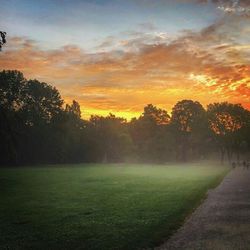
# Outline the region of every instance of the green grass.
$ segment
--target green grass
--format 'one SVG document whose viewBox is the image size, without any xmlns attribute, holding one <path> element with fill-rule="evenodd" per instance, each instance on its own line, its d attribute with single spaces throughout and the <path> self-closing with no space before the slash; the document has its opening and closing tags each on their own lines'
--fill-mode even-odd
<svg viewBox="0 0 250 250">
<path fill-rule="evenodd" d="M 229 170 L 225 167 L 213 166 L 186 165 L 182 166 L 134 165 L 72 165 L 35 167 L 0 169 L 0 249 L 94 249 L 98 250 L 113 249 L 135 249 L 155 246 L 168 237 L 182 224 L 185 218 L 201 201 L 205 197 L 207 190 L 216 186 Z"/>
</svg>

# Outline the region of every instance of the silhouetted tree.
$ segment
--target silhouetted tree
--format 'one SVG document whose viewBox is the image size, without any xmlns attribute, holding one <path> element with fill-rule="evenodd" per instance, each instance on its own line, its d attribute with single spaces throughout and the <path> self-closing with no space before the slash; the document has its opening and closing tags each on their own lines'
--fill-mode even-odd
<svg viewBox="0 0 250 250">
<path fill-rule="evenodd" d="M 58 91 L 46 83 L 42 83 L 36 80 L 32 80 L 28 81 L 24 78 L 22 73 L 17 71 L 2 71 L 0 74 L 0 87 L 1 105 L 0 109 L 1 121 L 1 129 L 0 131 L 2 135 L 1 152 L 1 161 L 10 164 L 25 162 L 39 162 L 46 161 L 50 152 L 48 152 L 48 143 L 53 133 L 51 126 L 51 120 L 61 112 L 63 102 Z"/>
<path fill-rule="evenodd" d="M 2 49 L 2 44 L 3 46 L 6 42 L 6 32 L 2 31 L 0 31 L 0 52 Z"/>
<path fill-rule="evenodd" d="M 86 132 L 87 130 L 88 122 L 85 121 L 81 119 L 81 109 L 79 104 L 77 101 L 73 100 L 71 105 L 67 104 L 65 110 L 65 118 L 61 126 L 63 129 L 63 133 L 64 135 L 62 139 L 62 145 L 64 145 L 64 151 L 65 151 L 64 155 L 66 159 L 67 162 L 81 162 L 88 161 L 88 157 L 86 153 L 87 151 L 87 136 Z"/>
<path fill-rule="evenodd" d="M 96 138 L 96 143 L 98 152 L 103 162 L 111 162 L 120 161 L 124 160 L 126 155 L 131 147 L 131 139 L 127 129 L 126 119 L 118 117 L 110 113 L 107 117 L 99 116 L 91 116 L 90 121 L 93 131 L 93 137 Z"/>
<path fill-rule="evenodd" d="M 208 105 L 208 118 L 211 131 L 212 130 L 215 141 L 220 148 L 221 156 L 221 163 L 225 162 L 224 161 L 224 156 L 227 152 L 228 160 L 231 161 L 233 153 L 236 153 L 238 161 L 239 159 L 240 152 L 243 146 L 247 144 L 247 136 L 248 132 L 247 132 L 249 124 L 250 116 L 250 112 L 245 109 L 239 104 L 233 104 L 224 102 L 222 103 L 216 103 Z"/>
<path fill-rule="evenodd" d="M 201 137 L 201 133 L 203 133 L 206 125 L 206 111 L 199 102 L 190 100 L 183 100 L 178 102 L 172 109 L 171 126 L 173 132 L 175 136 L 176 143 L 175 147 L 177 152 L 176 155 L 178 160 L 185 161 L 187 160 L 187 155 L 188 151 L 194 149 L 194 140 L 199 137 Z M 195 142 L 201 144 L 203 142 Z"/>
<path fill-rule="evenodd" d="M 166 111 L 158 108 L 149 103 L 148 105 L 144 107 L 144 111 L 142 115 L 137 119 L 135 118 L 131 120 L 130 127 L 130 132 L 133 138 L 133 142 L 136 148 L 136 151 L 140 159 L 146 161 L 162 162 L 166 161 L 169 157 L 170 145 L 169 143 L 171 140 L 171 135 L 172 134 L 168 133 L 167 126 L 169 124 L 170 118 Z"/>
<path fill-rule="evenodd" d="M 20 131 L 21 123 L 20 110 L 23 104 L 24 97 L 23 92 L 25 85 L 25 80 L 22 73 L 17 71 L 2 71 L 0 74 L 0 136 L 1 140 L 0 147 L 0 164 L 16 164 L 18 160 L 18 139 Z"/>
<path fill-rule="evenodd" d="M 91 117 L 89 121 L 82 119 L 81 114 L 81 108 L 78 102 L 74 100 L 64 106 L 63 101 L 57 89 L 46 83 L 35 80 L 26 80 L 20 71 L 0 71 L 0 165 L 55 163 L 93 162 L 117 162 L 131 160 L 150 162 L 164 162 L 176 159 L 183 161 L 190 159 L 199 159 L 209 151 L 212 153 L 217 151 L 217 146 L 220 150 L 222 163 L 227 152 L 229 161 L 234 154 L 239 161 L 240 153 L 245 153 L 250 150 L 250 112 L 238 104 L 222 103 L 209 104 L 207 112 L 199 102 L 195 102 L 191 100 L 184 100 L 177 103 L 172 110 L 171 118 L 166 111 L 151 104 L 146 105 L 142 114 L 139 118 L 133 118 L 130 123 L 124 119 L 111 114 L 105 117 L 96 115 Z"/>
<path fill-rule="evenodd" d="M 77 101 L 73 100 L 71 105 L 67 104 L 66 103 L 66 107 L 65 109 L 67 113 L 72 114 L 77 118 L 80 119 L 81 117 L 81 112 L 79 103 Z"/>
</svg>

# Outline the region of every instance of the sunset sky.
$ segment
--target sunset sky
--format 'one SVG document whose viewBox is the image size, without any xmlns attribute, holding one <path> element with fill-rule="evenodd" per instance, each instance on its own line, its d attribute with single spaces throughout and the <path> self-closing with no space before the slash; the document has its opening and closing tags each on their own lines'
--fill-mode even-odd
<svg viewBox="0 0 250 250">
<path fill-rule="evenodd" d="M 35 78 L 57 87 L 66 102 L 70 102 L 75 98 L 81 105 L 83 118 L 88 118 L 90 114 L 106 115 L 110 112 L 128 118 L 140 115 L 145 105 L 151 103 L 170 112 L 172 107 L 178 100 L 189 99 L 200 101 L 206 107 L 208 103 L 225 101 L 240 103 L 250 110 L 250 0 L 244 0 L 132 0 L 9 0 L 0 2 L 0 30 L 7 32 L 7 43 L 0 53 L 0 70 L 7 69 L 16 69 L 22 71 L 26 78 Z"/>
</svg>

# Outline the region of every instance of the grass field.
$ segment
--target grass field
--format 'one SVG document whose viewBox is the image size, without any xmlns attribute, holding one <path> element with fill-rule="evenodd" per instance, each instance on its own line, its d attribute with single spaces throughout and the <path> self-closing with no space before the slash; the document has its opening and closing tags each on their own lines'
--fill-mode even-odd
<svg viewBox="0 0 250 250">
<path fill-rule="evenodd" d="M 207 190 L 216 186 L 228 171 L 226 167 L 197 165 L 174 166 L 142 165 L 69 165 L 0 169 L 0 249 L 103 249 L 135 249 L 154 246 L 160 243 L 182 224 L 185 218 L 201 201 L 205 197 Z"/>
</svg>

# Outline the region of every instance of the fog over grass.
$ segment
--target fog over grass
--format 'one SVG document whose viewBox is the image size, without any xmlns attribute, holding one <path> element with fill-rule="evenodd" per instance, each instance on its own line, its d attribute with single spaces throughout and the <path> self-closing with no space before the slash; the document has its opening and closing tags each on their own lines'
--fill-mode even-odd
<svg viewBox="0 0 250 250">
<path fill-rule="evenodd" d="M 160 165 L 93 164 L 80 164 L 76 165 L 68 165 L 16 168 L 0 168 L 0 182 L 1 186 L 0 193 L 0 249 L 85 249 L 135 249 L 157 245 L 167 238 L 183 223 L 184 219 L 205 197 L 208 190 L 216 186 L 229 170 L 228 168 L 210 164 Z"/>
</svg>

